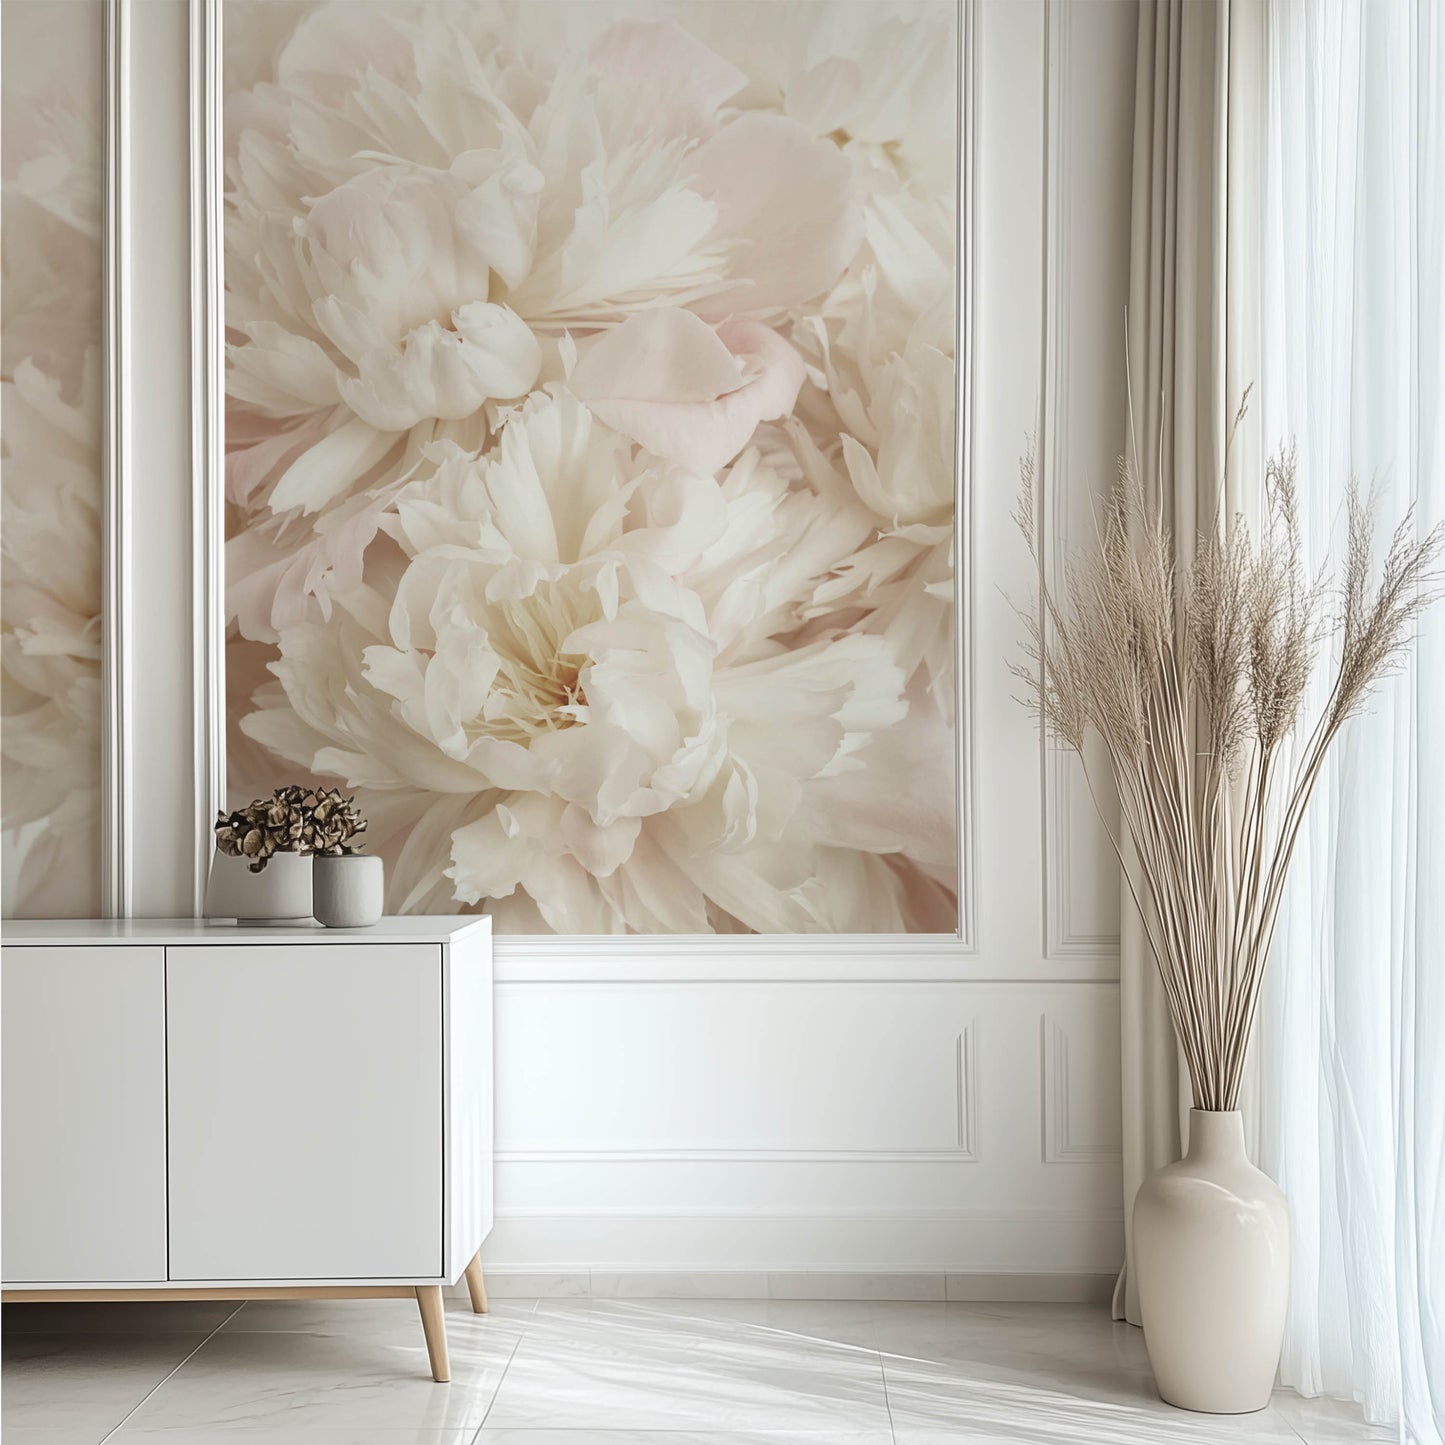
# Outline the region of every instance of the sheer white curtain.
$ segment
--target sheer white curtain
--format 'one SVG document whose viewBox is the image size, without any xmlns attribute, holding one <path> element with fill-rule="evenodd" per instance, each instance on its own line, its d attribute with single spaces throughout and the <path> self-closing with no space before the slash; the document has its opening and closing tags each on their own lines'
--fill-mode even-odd
<svg viewBox="0 0 1445 1445">
<path fill-rule="evenodd" d="M 1260 1161 L 1288 1192 L 1295 1219 L 1294 1277 L 1281 1377 L 1301 1391 L 1357 1398 L 1371 1421 L 1399 1421 L 1402 1440 L 1439 1443 L 1445 1435 L 1445 608 L 1436 608 L 1421 631 L 1408 667 L 1388 682 L 1341 739 L 1302 838 L 1278 932 L 1258 1051 L 1262 1079 Z M 1263 202 L 1261 421 L 1265 439 L 1297 439 L 1307 544 L 1316 561 L 1340 538 L 1344 489 L 1352 472 L 1376 488 L 1382 521 L 1391 524 L 1414 502 L 1421 534 L 1445 513 L 1445 6 L 1436 0 L 1274 0 L 1269 12 L 1266 91 L 1269 99 Z"/>
</svg>

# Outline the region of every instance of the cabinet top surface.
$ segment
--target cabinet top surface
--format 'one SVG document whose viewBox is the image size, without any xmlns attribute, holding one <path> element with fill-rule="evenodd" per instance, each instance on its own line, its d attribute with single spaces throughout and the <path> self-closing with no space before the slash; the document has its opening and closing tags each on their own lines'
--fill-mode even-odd
<svg viewBox="0 0 1445 1445">
<path fill-rule="evenodd" d="M 361 943 L 418 943 L 445 944 L 465 936 L 490 935 L 491 919 L 486 916 L 387 916 L 371 927 L 351 929 L 330 929 L 316 923 L 242 927 L 235 924 L 197 919 L 57 920 L 34 921 L 6 920 L 0 927 L 0 939 L 9 944 L 45 944 L 79 946 L 111 942 L 140 945 L 218 945 L 238 943 L 341 945 Z"/>
</svg>

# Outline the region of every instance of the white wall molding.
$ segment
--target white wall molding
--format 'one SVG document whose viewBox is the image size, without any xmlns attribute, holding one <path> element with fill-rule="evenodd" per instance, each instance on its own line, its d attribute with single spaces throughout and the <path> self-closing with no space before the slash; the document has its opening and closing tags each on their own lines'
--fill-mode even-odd
<svg viewBox="0 0 1445 1445">
<path fill-rule="evenodd" d="M 603 1293 L 619 1293 L 615 1276 L 702 1272 L 715 1280 L 745 1272 L 783 1279 L 783 1289 L 767 1289 L 780 1297 L 825 1275 L 897 1277 L 959 1273 L 1102 1273 L 1114 1269 L 1122 1220 L 1118 1212 L 938 1209 L 621 1209 L 603 1207 L 562 1212 L 501 1208 L 486 1253 L 488 1270 L 613 1276 Z M 735 1292 L 762 1295 L 757 1278 Z"/>
<path fill-rule="evenodd" d="M 500 937 L 495 942 L 496 980 L 499 985 L 648 983 L 843 982 L 896 984 L 937 981 L 1083 983 L 1110 982 L 1117 978 L 1117 966 L 1107 957 L 1020 958 L 1004 961 L 977 956 L 952 935 L 686 936 Z"/>
<path fill-rule="evenodd" d="M 978 171 L 978 0 L 966 0 L 961 4 L 958 66 L 960 107 L 958 137 L 959 170 L 957 215 L 959 296 L 955 354 L 956 391 L 955 444 L 957 479 L 954 525 L 956 567 L 954 632 L 956 715 L 955 740 L 957 815 L 959 944 L 966 954 L 978 951 L 976 856 L 978 823 L 975 784 L 975 684 L 976 628 L 974 547 L 975 405 L 977 311 L 974 288 L 977 248 L 976 194 Z"/>
<path fill-rule="evenodd" d="M 1044 1225 L 1111 1224 L 1123 1221 L 1119 1210 L 1092 1211 L 1073 1209 L 989 1209 L 943 1208 L 929 1206 L 872 1208 L 811 1206 L 758 1208 L 750 1205 L 724 1208 L 711 1205 L 692 1207 L 614 1207 L 587 1205 L 558 1208 L 496 1207 L 495 1216 L 498 1220 L 608 1219 L 646 1221 L 669 1220 L 687 1221 L 732 1220 L 800 1222 L 830 1225 L 839 1222 L 940 1222 L 951 1225 Z"/>
<path fill-rule="evenodd" d="M 197 739 L 222 719 L 208 715 L 201 730 L 191 696 L 196 664 L 196 601 L 206 564 L 195 556 L 195 512 L 206 489 L 192 468 L 193 344 L 198 326 L 191 289 L 193 68 L 197 62 L 185 0 L 111 0 L 112 84 L 109 227 L 112 250 L 108 348 L 112 369 L 108 480 L 104 689 L 113 708 L 106 735 L 105 831 L 115 853 L 106 866 L 107 902 L 114 914 L 145 917 L 190 916 L 197 900 L 196 836 L 208 805 L 198 790 Z"/>
<path fill-rule="evenodd" d="M 1084 1141 L 1076 1137 L 1073 1122 L 1073 1082 L 1070 1071 L 1070 1049 L 1068 1031 L 1046 1013 L 1040 1020 L 1042 1158 L 1047 1164 L 1114 1163 L 1123 1161 L 1121 1151 L 1114 1145 Z"/>
<path fill-rule="evenodd" d="M 698 1271 L 561 1269 L 549 1271 L 488 1265 L 489 1292 L 496 1298 L 521 1298 L 697 1301 L 719 1299 L 1042 1302 L 1106 1304 L 1112 1296 L 1115 1272 L 1017 1270 L 1010 1272 L 808 1270 L 787 1272 L 747 1270 Z M 453 1290 L 460 1298 L 463 1285 Z"/>
<path fill-rule="evenodd" d="M 956 1069 L 957 1089 L 956 1096 L 958 1159 L 973 1163 L 978 1162 L 979 1127 L 978 1068 L 978 1037 L 979 1019 L 975 1016 L 958 1035 L 956 1043 Z"/>
<path fill-rule="evenodd" d="M 1082 63 L 1075 49 L 1078 8 L 1064 0 L 1047 0 L 1044 12 L 1044 97 L 1043 334 L 1040 349 L 1039 414 L 1036 448 L 1037 515 L 1040 529 L 1039 580 L 1061 594 L 1070 551 L 1093 534 L 1095 509 L 1112 484 L 1116 429 L 1122 434 L 1123 403 L 1101 423 L 1075 396 L 1080 359 L 1079 321 L 1099 321 L 1087 308 L 1098 294 L 1097 274 L 1085 266 L 1086 286 L 1075 285 L 1081 222 L 1073 208 L 1078 164 L 1073 147 L 1077 131 L 1074 85 Z M 1116 898 L 1099 907 L 1097 878 L 1113 876 L 1116 864 L 1077 755 L 1041 734 L 1039 745 L 1040 787 L 1043 804 L 1043 951 L 1048 958 L 1109 959 L 1116 974 L 1120 944 Z M 1085 424 L 1105 437 L 1101 467 L 1080 441 Z M 1123 336 L 1123 306 L 1115 318 L 1101 318 Z M 1090 225 L 1100 211 L 1095 196 L 1088 197 Z M 1097 350 L 1101 339 L 1090 324 L 1085 333 Z M 1081 894 L 1096 917 L 1081 917 Z M 1092 102 L 1098 87 L 1084 87 Z M 1107 794 L 1099 800 L 1107 809 L 1113 799 Z M 1077 876 L 1086 863 L 1092 875 Z"/>
<path fill-rule="evenodd" d="M 1117 978 L 1121 940 L 1117 929 L 1101 928 L 1095 919 L 1080 916 L 1078 901 L 1079 885 L 1073 870 L 1082 838 L 1107 847 L 1077 755 L 1059 744 L 1048 746 L 1043 778 L 1047 790 L 1046 855 L 1047 860 L 1046 903 L 1047 956 L 1052 960 L 1083 959 L 1107 960 L 1107 973 Z"/>
<path fill-rule="evenodd" d="M 498 1148 L 494 1157 L 498 1163 L 604 1163 L 743 1163 L 798 1164 L 835 1163 L 866 1165 L 920 1163 L 977 1163 L 977 1157 L 966 1142 L 959 1145 L 927 1149 L 860 1148 L 856 1149 L 801 1148 L 797 1149 L 760 1149 L 744 1144 L 713 1148 L 659 1147 L 640 1142 L 594 1149 L 540 1146 L 523 1148 Z M 756 1212 L 749 1208 L 732 1212 L 748 1216 Z M 598 1212 L 590 1207 L 579 1212 L 590 1215 Z"/>
<path fill-rule="evenodd" d="M 223 174 L 220 107 L 220 25 L 217 0 L 189 0 L 190 76 L 190 205 L 192 532 L 192 727 L 196 821 L 193 845 L 193 912 L 201 914 L 213 847 L 212 820 L 225 801 L 226 731 L 224 572 L 224 304 L 221 189 Z"/>
<path fill-rule="evenodd" d="M 127 0 L 105 0 L 105 106 L 104 241 L 102 347 L 105 364 L 105 409 L 102 448 L 102 665 L 101 910 L 104 917 L 127 917 L 131 910 L 132 790 L 130 740 L 133 619 L 130 586 L 131 530 L 129 496 L 130 341 L 129 248 L 129 28 Z"/>
</svg>

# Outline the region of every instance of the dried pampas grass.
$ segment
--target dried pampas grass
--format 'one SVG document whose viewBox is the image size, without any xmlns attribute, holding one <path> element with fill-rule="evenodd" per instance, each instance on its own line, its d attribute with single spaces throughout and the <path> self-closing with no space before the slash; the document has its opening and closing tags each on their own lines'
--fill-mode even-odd
<svg viewBox="0 0 1445 1445">
<path fill-rule="evenodd" d="M 1083 745 L 1091 732 L 1105 745 L 1132 851 L 1111 836 L 1164 984 L 1172 1023 L 1187 1060 L 1197 1109 L 1236 1109 L 1257 1001 L 1287 872 L 1310 797 L 1335 735 L 1365 701 L 1373 685 L 1402 661 L 1420 612 L 1433 598 L 1445 527 L 1417 540 L 1413 511 L 1397 526 L 1376 574 L 1372 508 L 1351 485 L 1343 569 L 1338 578 L 1308 574 L 1300 549 L 1295 454 L 1278 455 L 1265 470 L 1266 518 L 1257 537 L 1239 518 L 1200 538 L 1192 564 L 1179 571 L 1160 511 L 1147 505 L 1136 471 L 1123 461 L 1094 552 L 1070 558 L 1058 593 L 1042 580 L 1028 623 L 1027 660 L 1013 669 L 1029 688 L 1025 704 L 1092 770 Z M 1038 563 L 1033 460 L 1025 458 L 1017 521 Z M 1327 699 L 1317 718 L 1305 717 L 1311 679 L 1328 654 L 1334 670 Z"/>
</svg>

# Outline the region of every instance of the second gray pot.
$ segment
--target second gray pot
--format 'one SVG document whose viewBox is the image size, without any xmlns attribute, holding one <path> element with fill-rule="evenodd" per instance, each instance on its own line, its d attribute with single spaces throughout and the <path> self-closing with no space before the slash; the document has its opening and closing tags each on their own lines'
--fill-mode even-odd
<svg viewBox="0 0 1445 1445">
<path fill-rule="evenodd" d="M 382 917 L 384 904 L 384 866 L 382 858 L 373 856 L 316 854 L 313 859 L 313 909 L 315 918 L 329 928 L 357 928 L 373 925 Z"/>
</svg>

